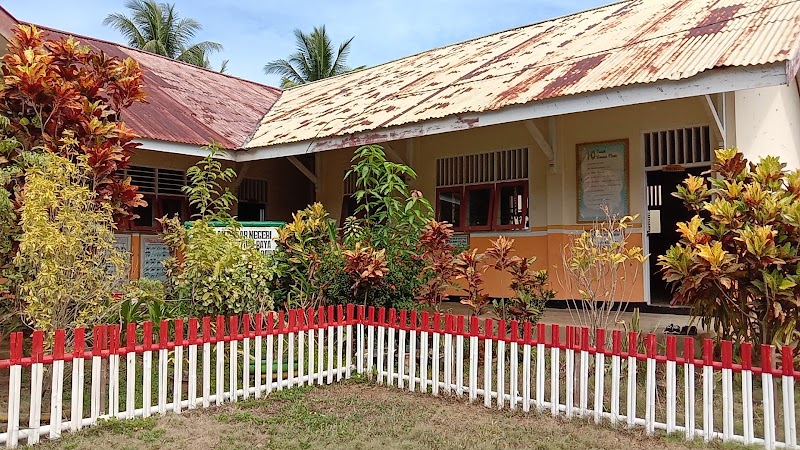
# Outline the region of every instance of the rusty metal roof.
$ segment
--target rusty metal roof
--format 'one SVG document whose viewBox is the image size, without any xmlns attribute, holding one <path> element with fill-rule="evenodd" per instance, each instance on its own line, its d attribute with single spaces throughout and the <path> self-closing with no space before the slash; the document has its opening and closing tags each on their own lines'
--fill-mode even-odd
<svg viewBox="0 0 800 450">
<path fill-rule="evenodd" d="M 541 100 L 631 85 L 689 78 L 701 72 L 718 67 L 756 65 L 796 60 L 800 49 L 800 0 L 635 0 L 614 4 L 428 51 L 367 69 L 286 90 L 263 119 L 246 148 L 265 147 L 326 137 L 342 136 L 467 113 L 478 113 Z"/>
<path fill-rule="evenodd" d="M 133 105 L 123 113 L 123 120 L 142 138 L 196 145 L 207 145 L 212 139 L 228 149 L 237 149 L 243 145 L 267 110 L 272 106 L 281 93 L 279 89 L 195 66 L 168 58 L 106 41 L 36 25 L 52 38 L 71 35 L 83 44 L 121 58 L 130 57 L 138 61 L 143 72 L 147 103 Z"/>
</svg>

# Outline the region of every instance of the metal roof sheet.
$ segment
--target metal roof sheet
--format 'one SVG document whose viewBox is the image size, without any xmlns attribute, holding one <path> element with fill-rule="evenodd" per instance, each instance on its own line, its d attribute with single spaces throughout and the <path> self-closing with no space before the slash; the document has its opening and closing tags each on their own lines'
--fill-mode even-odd
<svg viewBox="0 0 800 450">
<path fill-rule="evenodd" d="M 684 79 L 717 67 L 756 65 L 794 60 L 800 50 L 800 0 L 635 0 L 614 4 L 428 51 L 367 69 L 286 90 L 264 117 L 246 148 L 255 148 L 350 134 L 469 113 L 478 113 L 545 99 L 659 81 Z"/>
<path fill-rule="evenodd" d="M 214 140 L 227 149 L 239 149 L 252 133 L 255 126 L 282 93 L 279 89 L 195 66 L 168 58 L 109 42 L 36 25 L 52 39 L 71 35 L 83 44 L 120 58 L 131 57 L 139 63 L 143 71 L 144 85 L 147 94 L 146 103 L 135 103 L 123 113 L 123 119 L 141 138 L 203 146 Z"/>
</svg>

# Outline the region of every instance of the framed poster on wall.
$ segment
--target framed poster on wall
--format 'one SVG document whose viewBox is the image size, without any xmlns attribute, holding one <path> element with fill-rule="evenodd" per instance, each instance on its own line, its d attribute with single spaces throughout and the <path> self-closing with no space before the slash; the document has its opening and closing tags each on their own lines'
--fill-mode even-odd
<svg viewBox="0 0 800 450">
<path fill-rule="evenodd" d="M 629 182 L 628 159 L 628 139 L 578 144 L 576 144 L 577 173 L 577 222 L 592 222 L 606 219 L 606 214 L 603 209 L 605 205 L 612 216 L 624 216 L 629 214 Z"/>
<path fill-rule="evenodd" d="M 140 277 L 153 279 L 165 282 L 167 281 L 166 273 L 166 269 L 161 262 L 170 257 L 169 249 L 159 236 L 149 235 L 140 237 L 141 247 L 141 262 Z"/>
</svg>

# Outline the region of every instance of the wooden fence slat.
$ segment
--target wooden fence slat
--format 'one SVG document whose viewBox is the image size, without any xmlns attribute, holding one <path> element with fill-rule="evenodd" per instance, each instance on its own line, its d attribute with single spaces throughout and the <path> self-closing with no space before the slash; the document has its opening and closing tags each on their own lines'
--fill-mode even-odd
<svg viewBox="0 0 800 450">
<path fill-rule="evenodd" d="M 636 332 L 631 331 L 628 335 L 628 343 L 627 394 L 626 399 L 627 415 L 627 425 L 630 429 L 634 426 L 636 415 L 636 408 L 637 400 L 636 395 L 637 373 L 638 336 Z"/>
<path fill-rule="evenodd" d="M 598 425 L 601 421 L 604 406 L 604 394 L 605 354 L 605 329 L 597 329 L 595 339 L 595 375 L 594 398 L 594 420 Z"/>
<path fill-rule="evenodd" d="M 766 405 L 763 409 L 764 445 L 766 449 L 771 450 L 776 448 L 774 408 L 766 406 L 773 405 L 775 400 L 773 388 L 773 374 L 771 373 L 772 361 L 772 347 L 765 345 L 761 346 L 762 387 L 763 405 Z"/>
<path fill-rule="evenodd" d="M 622 335 L 620 330 L 613 330 L 612 335 L 612 371 L 611 376 L 612 380 L 611 393 L 611 421 L 613 426 L 617 426 L 619 422 L 620 418 L 621 364 L 621 341 Z"/>
<path fill-rule="evenodd" d="M 435 314 L 434 319 L 433 347 L 432 364 L 432 395 L 437 396 L 439 392 L 440 372 L 440 333 L 438 332 L 439 326 L 439 315 Z"/>
<path fill-rule="evenodd" d="M 553 324 L 551 330 L 551 352 L 550 365 L 551 369 L 550 400 L 550 406 L 552 416 L 558 415 L 559 411 L 560 383 L 560 350 L 559 346 L 560 332 L 560 328 L 558 324 Z"/>
<path fill-rule="evenodd" d="M 456 342 L 456 395 L 460 397 L 464 395 L 464 316 L 460 316 L 456 318 Z"/>
<path fill-rule="evenodd" d="M 506 321 L 502 319 L 498 321 L 497 344 L 497 361 L 498 365 L 497 370 L 497 380 L 496 384 L 497 392 L 497 409 L 503 409 L 505 401 L 505 378 L 506 372 L 505 368 L 506 352 Z"/>
<path fill-rule="evenodd" d="M 705 441 L 708 442 L 712 440 L 714 431 L 714 416 L 713 407 L 714 375 L 712 362 L 713 360 L 713 341 L 710 339 L 705 339 L 703 345 L 703 436 Z"/>
<path fill-rule="evenodd" d="M 531 324 L 527 321 L 524 326 L 523 339 L 524 342 L 523 351 L 523 412 L 530 412 L 531 400 L 531 352 L 532 332 Z"/>
<path fill-rule="evenodd" d="M 694 349 L 694 339 L 690 337 L 686 337 L 684 343 L 684 392 L 685 396 L 684 401 L 684 426 L 687 441 L 695 438 L 695 390 L 696 383 L 694 359 L 695 358 Z"/>
<path fill-rule="evenodd" d="M 397 365 L 398 373 L 397 382 L 397 386 L 400 390 L 404 388 L 404 379 L 406 367 L 406 330 L 401 327 L 398 331 L 398 340 Z M 406 326 L 403 319 L 400 326 L 402 327 Z"/>
<path fill-rule="evenodd" d="M 410 392 L 414 392 L 416 389 L 417 363 L 419 356 L 417 352 L 417 318 L 416 311 L 412 311 L 410 315 L 410 327 L 408 332 L 409 336 L 409 365 L 408 369 L 409 379 L 408 388 Z"/>
</svg>

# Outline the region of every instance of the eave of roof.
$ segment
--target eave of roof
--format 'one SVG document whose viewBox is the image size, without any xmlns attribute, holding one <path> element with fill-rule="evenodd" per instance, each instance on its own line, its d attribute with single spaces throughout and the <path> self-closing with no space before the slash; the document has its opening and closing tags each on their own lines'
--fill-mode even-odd
<svg viewBox="0 0 800 450">
<path fill-rule="evenodd" d="M 245 148 L 250 149 L 308 145 L 318 140 L 346 142 L 348 136 L 369 134 L 439 120 L 455 120 L 461 116 L 499 111 L 505 108 L 638 85 L 690 79 L 704 72 L 734 67 L 785 65 L 785 80 L 798 63 L 795 59 L 800 51 L 800 0 L 634 0 L 606 6 L 432 50 L 378 66 L 285 91 L 266 115 Z"/>
</svg>

